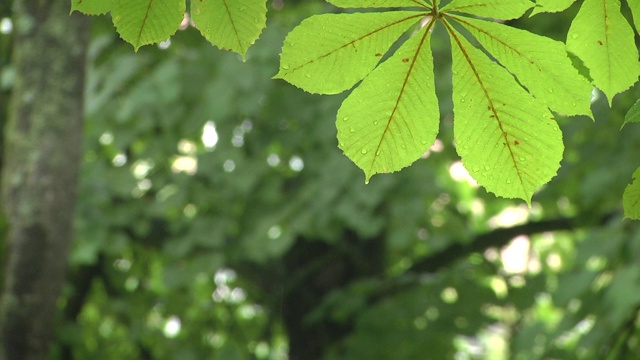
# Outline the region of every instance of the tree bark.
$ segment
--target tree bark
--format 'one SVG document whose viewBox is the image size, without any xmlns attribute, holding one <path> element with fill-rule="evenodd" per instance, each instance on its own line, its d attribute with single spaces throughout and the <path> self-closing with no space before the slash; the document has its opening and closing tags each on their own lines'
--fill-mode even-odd
<svg viewBox="0 0 640 360">
<path fill-rule="evenodd" d="M 85 58 L 88 40 L 88 17 L 76 13 L 69 16 L 70 2 L 59 0 L 14 0 L 14 31 L 13 64 L 15 71 L 15 80 L 4 137 L 4 162 L 2 171 L 1 200 L 3 214 L 9 226 L 6 239 L 8 255 L 4 278 L 4 287 L 0 312 L 0 359 L 47 359 L 56 311 L 56 303 L 64 283 L 69 248 L 71 242 L 78 176 L 82 147 L 82 135 Z"/>
</svg>

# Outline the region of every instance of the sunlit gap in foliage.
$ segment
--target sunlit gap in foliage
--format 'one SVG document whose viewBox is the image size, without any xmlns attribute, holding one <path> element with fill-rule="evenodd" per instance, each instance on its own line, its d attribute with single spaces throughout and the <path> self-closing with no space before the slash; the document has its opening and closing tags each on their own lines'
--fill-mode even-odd
<svg viewBox="0 0 640 360">
<path fill-rule="evenodd" d="M 175 173 L 183 172 L 189 175 L 194 175 L 197 171 L 197 160 L 196 156 L 197 148 L 196 144 L 192 141 L 183 139 L 178 142 L 177 146 L 178 150 L 182 155 L 176 156 L 172 162 L 172 171 Z"/>
<path fill-rule="evenodd" d="M 274 225 L 268 230 L 267 235 L 269 239 L 274 240 L 278 239 L 282 234 L 282 230 L 280 226 L 278 225 Z"/>
<path fill-rule="evenodd" d="M 444 150 L 444 146 L 443 142 L 439 139 L 436 139 L 434 143 L 422 156 L 423 160 L 429 157 L 433 152 L 438 153 L 443 151 Z"/>
<path fill-rule="evenodd" d="M 123 153 L 117 153 L 112 159 L 112 164 L 117 167 L 121 167 L 125 165 L 127 162 L 127 156 Z"/>
<path fill-rule="evenodd" d="M 266 160 L 268 165 L 271 167 L 275 167 L 279 165 L 281 161 L 279 155 L 274 153 L 272 153 L 268 155 L 267 160 Z"/>
<path fill-rule="evenodd" d="M 304 163 L 301 157 L 295 155 L 291 157 L 289 161 L 289 165 L 290 169 L 296 172 L 301 172 L 304 167 Z"/>
<path fill-rule="evenodd" d="M 181 329 L 181 321 L 179 317 L 175 316 L 170 316 L 166 321 L 163 330 L 164 335 L 168 338 L 172 338 L 176 337 L 179 333 Z"/>
<path fill-rule="evenodd" d="M 149 171 L 153 169 L 154 165 L 153 161 L 149 159 L 142 159 L 133 163 L 131 167 L 131 171 L 133 175 L 138 181 L 135 188 L 132 191 L 132 196 L 136 198 L 142 197 L 152 186 L 151 180 L 147 178 Z"/>
<path fill-rule="evenodd" d="M 201 140 L 206 150 L 211 150 L 215 147 L 218 142 L 219 138 L 215 125 L 214 121 L 210 120 L 205 123 L 202 132 Z"/>
<path fill-rule="evenodd" d="M 222 268 L 215 273 L 214 278 L 214 283 L 216 284 L 216 288 L 212 294 L 212 297 L 215 302 L 224 302 L 234 304 L 242 303 L 246 298 L 246 293 L 242 288 L 236 287 L 231 287 L 232 283 L 236 281 L 237 275 L 234 270 L 226 268 Z"/>
<path fill-rule="evenodd" d="M 458 182 L 465 182 L 473 188 L 477 188 L 479 186 L 475 179 L 473 179 L 469 173 L 463 165 L 461 161 L 454 161 L 449 168 L 449 173 L 452 179 Z"/>
<path fill-rule="evenodd" d="M 13 30 L 13 24 L 11 18 L 9 18 L 5 17 L 0 20 L 0 34 L 4 34 L 5 35 L 11 34 Z"/>
<path fill-rule="evenodd" d="M 233 146 L 238 148 L 244 146 L 244 139 L 245 135 L 251 131 L 253 127 L 253 122 L 249 119 L 245 119 L 241 124 L 234 129 L 233 134 L 231 141 Z"/>
<path fill-rule="evenodd" d="M 458 294 L 457 290 L 453 287 L 446 287 L 441 293 L 441 298 L 445 303 L 450 304 L 457 302 L 458 298 Z"/>
</svg>

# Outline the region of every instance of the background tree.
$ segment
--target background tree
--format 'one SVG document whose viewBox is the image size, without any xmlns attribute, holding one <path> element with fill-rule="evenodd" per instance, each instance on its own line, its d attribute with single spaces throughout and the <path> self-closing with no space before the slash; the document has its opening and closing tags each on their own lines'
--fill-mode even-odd
<svg viewBox="0 0 640 360">
<path fill-rule="evenodd" d="M 2 357 L 9 359 L 42 359 L 47 357 L 54 324 L 56 304 L 64 284 L 67 255 L 73 237 L 72 226 L 75 210 L 76 191 L 81 154 L 85 55 L 88 42 L 86 18 L 81 16 L 68 17 L 69 5 L 63 2 L 18 1 L 14 3 L 12 77 L 13 83 L 12 98 L 4 131 L 5 135 L 2 174 L 2 209 L 7 225 L 6 236 L 7 266 L 5 274 L 2 306 L 0 310 L 2 342 Z"/>
</svg>

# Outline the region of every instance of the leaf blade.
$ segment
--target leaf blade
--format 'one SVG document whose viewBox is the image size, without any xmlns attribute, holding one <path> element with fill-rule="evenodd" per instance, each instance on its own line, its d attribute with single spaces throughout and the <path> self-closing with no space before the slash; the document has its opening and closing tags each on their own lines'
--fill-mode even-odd
<svg viewBox="0 0 640 360">
<path fill-rule="evenodd" d="M 113 5 L 111 0 L 71 0 L 71 13 L 78 11 L 85 14 L 90 15 L 100 15 L 108 13 Z"/>
<path fill-rule="evenodd" d="M 632 176 L 632 180 L 627 186 L 623 194 L 623 199 L 624 217 L 637 220 L 640 219 L 640 168 L 637 168 Z"/>
<path fill-rule="evenodd" d="M 543 101 L 553 110 L 565 115 L 585 115 L 593 117 L 590 109 L 592 86 L 573 66 L 567 54 L 563 43 L 522 30 L 498 23 L 474 19 L 455 17 L 499 62 L 518 78 L 519 82 L 525 86 L 532 95 Z"/>
<path fill-rule="evenodd" d="M 547 12 L 547 13 L 558 12 L 562 11 L 566 9 L 572 5 L 576 0 L 537 0 L 534 8 L 530 16 L 533 16 L 537 14 Z"/>
<path fill-rule="evenodd" d="M 501 0 L 453 0 L 453 1 L 441 9 L 441 11 L 446 12 L 453 11 L 466 13 L 483 17 L 504 20 L 509 20 L 519 18 L 528 10 L 534 6 L 534 4 L 528 0 L 509 0 L 508 2 Z"/>
<path fill-rule="evenodd" d="M 267 9 L 265 0 L 203 0 L 191 2 L 191 13 L 192 19 L 203 36 L 212 44 L 223 50 L 229 50 L 240 54 L 245 61 L 246 55 L 249 48 L 259 37 L 266 25 L 266 17 Z"/>
<path fill-rule="evenodd" d="M 430 40 L 430 32 L 425 27 L 400 47 L 396 53 L 375 70 L 347 97 L 338 111 L 337 122 L 339 146 L 350 159 L 364 170 L 367 182 L 373 174 L 397 171 L 409 165 L 419 158 L 435 140 L 438 131 L 439 111 L 435 90 L 433 67 L 433 58 L 429 48 Z"/>
<path fill-rule="evenodd" d="M 327 14 L 317 15 L 305 20 L 287 35 L 280 59 L 280 70 L 274 77 L 282 79 L 311 93 L 336 94 L 348 89 L 367 75 L 373 69 L 395 41 L 414 23 L 424 16 L 424 12 L 404 11 L 392 12 L 341 14 Z"/>
<path fill-rule="evenodd" d="M 585 0 L 570 27 L 567 38 L 567 49 L 579 57 L 590 70 L 590 75 L 595 85 L 606 94 L 610 105 L 615 95 L 627 89 L 637 82 L 640 75 L 640 62 L 638 58 L 638 51 L 634 41 L 634 34 L 631 27 L 620 11 L 620 0 Z"/>
<path fill-rule="evenodd" d="M 622 126 L 623 128 L 626 124 L 631 123 L 640 123 L 640 99 L 638 99 L 635 104 L 631 107 L 625 116 L 624 122 Z"/>
<path fill-rule="evenodd" d="M 176 32 L 183 19 L 185 10 L 185 2 L 181 0 L 141 0 L 137 1 L 119 0 L 114 0 L 113 7 L 111 11 L 113 22 L 118 32 L 123 39 L 133 45 L 136 52 L 141 46 L 163 41 L 167 39 Z"/>
<path fill-rule="evenodd" d="M 549 110 L 524 90 L 506 70 L 493 62 L 478 49 L 474 47 L 447 23 L 445 23 L 450 35 L 452 47 L 454 122 L 454 134 L 456 141 L 456 148 L 466 168 L 475 179 L 489 191 L 499 196 L 510 198 L 520 198 L 530 203 L 534 191 L 554 177 L 563 154 L 562 135 Z"/>
<path fill-rule="evenodd" d="M 326 1 L 338 7 L 345 8 L 380 8 L 403 7 L 422 7 L 426 8 L 428 5 L 425 1 L 417 0 L 328 0 Z"/>
<path fill-rule="evenodd" d="M 640 0 L 627 0 L 628 5 L 631 11 L 632 16 L 634 23 L 636 32 L 640 34 Z"/>
</svg>

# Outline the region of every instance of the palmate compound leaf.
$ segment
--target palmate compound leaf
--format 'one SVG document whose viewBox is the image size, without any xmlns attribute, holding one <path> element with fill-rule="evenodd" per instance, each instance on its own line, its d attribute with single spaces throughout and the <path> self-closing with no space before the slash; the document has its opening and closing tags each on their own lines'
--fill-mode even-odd
<svg viewBox="0 0 640 360">
<path fill-rule="evenodd" d="M 627 89 L 639 80 L 640 72 L 640 62 L 638 58 L 638 50 L 634 40 L 634 32 L 630 25 L 620 11 L 620 0 L 585 0 L 570 27 L 567 38 L 567 49 L 579 57 L 590 70 L 590 75 L 595 85 L 606 94 L 610 105 L 615 95 Z"/>
<path fill-rule="evenodd" d="M 556 173 L 563 153 L 562 134 L 548 109 L 543 102 L 537 100 L 520 86 L 509 72 L 489 59 L 483 52 L 473 46 L 446 21 L 452 45 L 453 97 L 454 111 L 454 133 L 457 150 L 466 168 L 475 179 L 489 191 L 503 197 L 512 198 L 521 198 L 530 203 L 531 198 L 535 190 L 550 180 Z"/>
<path fill-rule="evenodd" d="M 541 13 L 548 12 L 559 12 L 564 10 L 571 6 L 576 0 L 536 0 L 536 4 L 531 14 L 531 16 Z"/>
<path fill-rule="evenodd" d="M 425 16 L 425 12 L 407 11 L 394 11 L 392 12 L 315 15 L 305 20 L 287 35 L 281 55 L 279 72 L 273 77 L 282 79 L 311 93 L 334 94 L 347 90 L 370 73 L 394 42 L 412 25 Z"/>
<path fill-rule="evenodd" d="M 627 186 L 624 192 L 623 197 L 624 216 L 627 218 L 636 219 L 640 219 L 640 168 L 637 168 L 632 177 L 631 183 Z"/>
<path fill-rule="evenodd" d="M 328 0 L 326 1 L 338 7 L 345 8 L 380 8 L 403 7 L 421 7 L 425 8 L 427 7 L 431 7 L 431 0 L 362 0 Z"/>
<path fill-rule="evenodd" d="M 572 65 L 571 61 L 568 57 L 563 43 L 522 30 L 497 23 L 481 20 L 452 16 L 456 21 L 460 23 L 475 36 L 482 46 L 516 77 L 521 84 L 527 88 L 529 92 L 538 99 L 543 101 L 553 110 L 565 115 L 585 115 L 592 116 L 590 105 L 592 86 Z"/>
<path fill-rule="evenodd" d="M 113 0 L 113 6 L 111 10 L 112 19 L 117 31 L 123 39 L 133 45 L 136 51 L 143 45 L 155 43 L 166 40 L 176 32 L 183 19 L 185 10 L 185 0 Z"/>
<path fill-rule="evenodd" d="M 111 10 L 113 1 L 111 0 L 71 0 L 71 12 L 76 11 L 89 15 L 98 15 L 105 14 Z"/>
<path fill-rule="evenodd" d="M 430 31 L 427 25 L 402 45 L 395 54 L 373 71 L 347 98 L 339 109 L 337 117 L 338 140 L 340 147 L 348 157 L 364 170 L 367 181 L 373 174 L 397 171 L 409 165 L 419 158 L 434 142 L 438 131 L 439 109 L 435 91 L 432 55 L 430 49 Z"/>
<path fill-rule="evenodd" d="M 480 16 L 480 17 L 491 18 L 501 20 L 507 20 L 519 18 L 529 9 L 535 5 L 528 0 L 454 0 L 440 10 L 443 12 L 460 12 Z"/>
<path fill-rule="evenodd" d="M 191 2 L 191 17 L 197 28 L 206 39 L 214 45 L 224 50 L 230 50 L 239 54 L 245 59 L 248 49 L 258 38 L 266 25 L 266 17 L 267 9 L 265 0 L 196 0 Z"/>
</svg>

